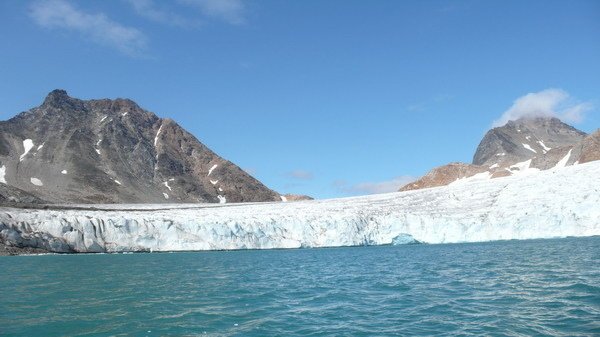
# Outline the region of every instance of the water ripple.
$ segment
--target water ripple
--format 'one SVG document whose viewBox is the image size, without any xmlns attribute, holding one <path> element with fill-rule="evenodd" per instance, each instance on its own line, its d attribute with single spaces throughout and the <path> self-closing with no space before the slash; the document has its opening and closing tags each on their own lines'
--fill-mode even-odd
<svg viewBox="0 0 600 337">
<path fill-rule="evenodd" d="M 477 244 L 424 245 L 393 247 L 358 247 L 354 248 L 154 254 L 1 257 L 0 335 L 90 336 L 123 335 L 154 336 L 288 336 L 427 335 L 468 336 L 491 335 L 591 336 L 600 334 L 600 238 L 516 241 Z"/>
</svg>

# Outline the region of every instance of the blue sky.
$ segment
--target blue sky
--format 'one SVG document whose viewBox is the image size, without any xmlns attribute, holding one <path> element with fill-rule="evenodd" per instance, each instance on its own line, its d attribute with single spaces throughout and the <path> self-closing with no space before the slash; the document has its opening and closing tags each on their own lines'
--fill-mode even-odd
<svg viewBox="0 0 600 337">
<path fill-rule="evenodd" d="M 220 155 L 236 163 L 270 187 L 282 193 L 301 193 L 323 198 L 390 191 L 434 167 L 453 161 L 469 162 L 480 139 L 493 124 L 516 116 L 541 113 L 558 115 L 588 133 L 600 127 L 600 1 L 391 1 L 177 0 L 123 0 L 103 1 L 0 1 L 0 119 L 5 119 L 39 104 L 50 90 L 61 87 L 79 99 L 129 97 L 157 115 L 174 119 Z"/>
</svg>

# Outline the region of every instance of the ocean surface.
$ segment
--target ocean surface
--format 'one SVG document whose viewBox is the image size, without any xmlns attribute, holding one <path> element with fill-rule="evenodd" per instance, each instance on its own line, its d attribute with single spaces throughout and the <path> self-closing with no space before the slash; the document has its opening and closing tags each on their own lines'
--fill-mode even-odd
<svg viewBox="0 0 600 337">
<path fill-rule="evenodd" d="M 374 336 L 399 335 L 588 336 L 600 335 L 600 237 L 482 243 L 284 250 L 94 255 L 60 255 L 0 257 L 0 335 L 39 336 L 198 336 Z"/>
</svg>

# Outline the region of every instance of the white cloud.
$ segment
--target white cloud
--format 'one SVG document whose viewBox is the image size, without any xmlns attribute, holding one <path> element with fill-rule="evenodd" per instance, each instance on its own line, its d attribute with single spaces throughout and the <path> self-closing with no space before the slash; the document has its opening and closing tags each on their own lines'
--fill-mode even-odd
<svg viewBox="0 0 600 337">
<path fill-rule="evenodd" d="M 314 177 L 313 173 L 305 170 L 296 170 L 286 173 L 286 177 L 287 176 L 294 179 L 303 180 L 312 180 Z"/>
<path fill-rule="evenodd" d="M 415 180 L 417 178 L 410 176 L 399 176 L 387 181 L 375 182 L 366 182 L 350 185 L 344 181 L 338 181 L 334 182 L 334 187 L 343 193 L 351 195 L 379 194 L 384 193 L 397 192 L 401 187 Z"/>
<path fill-rule="evenodd" d="M 504 112 L 500 119 L 493 122 L 493 127 L 503 126 L 510 120 L 516 120 L 520 118 L 535 117 L 556 117 L 561 119 L 566 122 L 577 123 L 582 121 L 585 113 L 592 109 L 592 104 L 588 102 L 578 102 L 565 91 L 560 89 L 548 89 L 534 93 L 529 93 L 515 100 L 510 108 Z"/>
<path fill-rule="evenodd" d="M 178 0 L 182 4 L 197 8 L 206 16 L 212 17 L 223 20 L 231 24 L 237 25 L 245 23 L 244 14 L 245 7 L 241 0 Z"/>
<path fill-rule="evenodd" d="M 74 7 L 68 2 L 64 0 L 44 0 L 34 2 L 30 8 L 30 17 L 39 25 L 46 28 L 54 28 L 68 30 L 77 32 L 97 43 L 114 48 L 121 52 L 131 56 L 136 56 L 140 55 L 146 47 L 147 38 L 142 32 L 135 28 L 122 25 L 112 20 L 102 13 L 87 13 Z"/>
<path fill-rule="evenodd" d="M 195 22 L 171 11 L 163 7 L 158 7 L 153 0 L 126 0 L 133 8 L 136 13 L 141 16 L 152 21 L 174 26 L 187 27 L 196 25 L 200 22 Z"/>
</svg>

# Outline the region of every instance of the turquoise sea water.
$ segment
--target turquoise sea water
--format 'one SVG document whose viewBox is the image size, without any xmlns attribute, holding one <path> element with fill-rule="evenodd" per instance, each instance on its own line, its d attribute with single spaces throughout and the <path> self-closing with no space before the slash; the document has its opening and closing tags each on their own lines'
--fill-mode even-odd
<svg viewBox="0 0 600 337">
<path fill-rule="evenodd" d="M 600 335 L 600 237 L 590 238 L 498 242 L 474 244 L 422 245 L 320 249 L 106 255 L 63 255 L 0 257 L 0 335 L 47 336 L 95 336 L 118 335 L 147 336 L 280 336 L 475 335 L 515 336 L 519 335 L 578 336 Z"/>
</svg>

